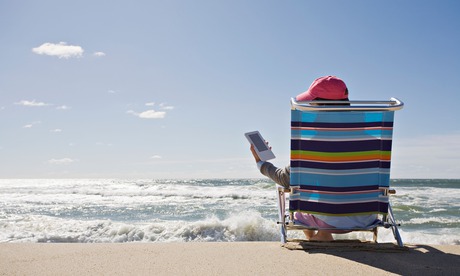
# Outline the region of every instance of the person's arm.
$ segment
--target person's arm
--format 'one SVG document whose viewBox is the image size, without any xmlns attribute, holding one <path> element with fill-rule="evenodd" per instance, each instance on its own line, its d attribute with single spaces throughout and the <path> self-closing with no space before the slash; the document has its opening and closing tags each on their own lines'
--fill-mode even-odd
<svg viewBox="0 0 460 276">
<path fill-rule="evenodd" d="M 250 148 L 259 169 L 262 174 L 268 177 L 278 184 L 286 188 L 289 188 L 290 184 L 290 167 L 288 166 L 284 168 L 279 168 L 275 167 L 272 163 L 264 161 L 261 161 L 256 152 L 253 145 L 252 144 Z"/>
<path fill-rule="evenodd" d="M 290 188 L 290 168 L 291 167 L 287 166 L 283 168 L 278 168 L 271 163 L 269 162 L 264 162 L 261 167 L 260 170 L 262 174 L 268 177 L 278 184 L 286 188 Z"/>
</svg>

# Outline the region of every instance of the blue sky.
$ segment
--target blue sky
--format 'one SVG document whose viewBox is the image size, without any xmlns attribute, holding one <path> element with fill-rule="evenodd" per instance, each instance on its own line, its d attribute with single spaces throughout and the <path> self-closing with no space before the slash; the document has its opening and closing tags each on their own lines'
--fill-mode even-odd
<svg viewBox="0 0 460 276">
<path fill-rule="evenodd" d="M 457 106 L 460 101 L 460 17 L 460 2 L 456 1 L 129 1 L 4 1 L 0 3 L 0 124 L 0 178 L 226 178 L 259 177 L 243 132 L 259 130 L 270 143 L 277 157 L 273 162 L 280 166 L 287 165 L 289 157 L 289 99 L 307 89 L 313 80 L 324 75 L 337 75 L 347 83 L 352 100 L 401 98 L 406 108 L 397 112 L 394 134 L 392 178 L 460 178 L 460 112 Z"/>
</svg>

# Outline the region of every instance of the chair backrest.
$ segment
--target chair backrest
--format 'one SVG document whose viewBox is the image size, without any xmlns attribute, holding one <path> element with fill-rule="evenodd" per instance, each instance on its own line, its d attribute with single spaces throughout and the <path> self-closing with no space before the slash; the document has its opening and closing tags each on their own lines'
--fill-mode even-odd
<svg viewBox="0 0 460 276">
<path fill-rule="evenodd" d="M 291 186 L 298 186 L 290 196 L 289 205 L 290 211 L 298 211 L 324 215 L 339 216 L 346 216 L 370 214 L 388 214 L 388 197 L 385 192 L 390 183 L 390 172 L 394 111 L 401 108 L 403 104 L 397 99 L 392 99 L 389 106 L 377 108 L 355 107 L 352 101 L 350 106 L 326 106 L 301 108 L 306 106 L 294 102 L 291 112 L 291 175 L 290 182 Z"/>
</svg>

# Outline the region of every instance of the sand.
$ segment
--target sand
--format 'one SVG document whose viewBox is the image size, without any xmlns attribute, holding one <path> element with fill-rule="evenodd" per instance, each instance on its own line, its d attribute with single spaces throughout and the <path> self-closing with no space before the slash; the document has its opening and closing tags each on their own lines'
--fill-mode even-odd
<svg viewBox="0 0 460 276">
<path fill-rule="evenodd" d="M 0 275 L 287 275 L 389 275 L 393 274 L 408 275 L 460 275 L 460 246 L 450 245 L 409 245 L 403 250 L 381 247 L 360 247 L 344 244 L 340 246 L 317 246 L 305 243 L 292 244 L 291 249 L 287 249 L 276 242 L 248 242 L 220 243 L 216 242 L 196 243 L 182 243 L 133 243 L 117 244 L 113 243 L 95 244 L 72 244 L 6 243 L 0 244 Z"/>
</svg>

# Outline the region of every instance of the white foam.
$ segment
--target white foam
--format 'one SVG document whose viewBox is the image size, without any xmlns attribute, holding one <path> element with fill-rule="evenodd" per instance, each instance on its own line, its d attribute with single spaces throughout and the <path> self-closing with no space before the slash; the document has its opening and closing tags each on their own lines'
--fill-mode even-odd
<svg viewBox="0 0 460 276">
<path fill-rule="evenodd" d="M 2 231 L 0 235 L 0 242 L 6 242 L 10 241 L 21 242 L 121 242 L 150 241 L 159 241 L 163 242 L 180 241 L 186 242 L 193 241 L 268 241 L 279 239 L 277 226 L 273 221 L 265 219 L 257 212 L 246 212 L 241 214 L 233 215 L 223 220 L 213 217 L 200 221 L 189 222 L 183 221 L 155 221 L 144 223 L 127 224 L 108 220 L 100 221 L 65 220 L 46 216 L 31 216 L 17 217 L 7 222 L 0 222 L 0 227 Z"/>
<path fill-rule="evenodd" d="M 0 242 L 148 242 L 231 241 L 279 241 L 279 226 L 275 223 L 277 215 L 276 195 L 273 183 L 252 180 L 213 182 L 197 181 L 103 180 L 0 180 Z M 460 236 L 458 228 L 451 226 L 460 224 L 460 217 L 454 213 L 460 207 L 459 194 L 460 189 L 442 189 L 442 192 L 433 188 L 420 189 L 400 187 L 392 200 L 395 212 L 400 212 L 401 216 L 395 213 L 396 220 L 401 220 L 402 226 L 400 230 L 404 242 L 430 244 L 459 244 Z M 394 241 L 391 230 L 383 229 L 379 232 L 379 242 Z M 372 234 L 361 232 L 355 232 L 348 235 L 352 238 L 371 240 Z M 290 237 L 303 238 L 302 231 L 296 231 Z"/>
<path fill-rule="evenodd" d="M 452 224 L 457 223 L 455 224 L 460 224 L 460 218 L 454 218 L 436 217 L 428 217 L 424 218 L 412 218 L 408 221 L 403 223 L 406 224 L 424 224 L 431 223 L 448 224 Z"/>
<path fill-rule="evenodd" d="M 250 211 L 240 214 L 235 214 L 223 220 L 213 217 L 200 221 L 189 222 L 183 221 L 163 221 L 159 220 L 150 222 L 129 224 L 104 220 L 98 221 L 66 220 L 44 216 L 28 216 L 22 217 L 18 216 L 8 222 L 0 222 L 1 231 L 0 236 L 0 242 L 66 242 L 91 243 L 112 242 L 116 243 L 125 242 L 198 242 L 221 241 L 225 242 L 238 241 L 276 241 L 280 240 L 279 227 L 274 221 L 265 219 L 257 212 Z M 460 244 L 459 233 L 455 233 L 455 229 L 440 229 L 436 232 L 406 231 L 400 228 L 400 233 L 404 242 L 414 244 Z M 350 239 L 372 240 L 372 234 L 365 232 L 353 232 L 345 235 L 335 235 L 336 239 Z M 378 242 L 395 242 L 391 229 L 389 229 L 379 228 Z M 289 238 L 304 238 L 301 230 L 289 233 Z"/>
</svg>

